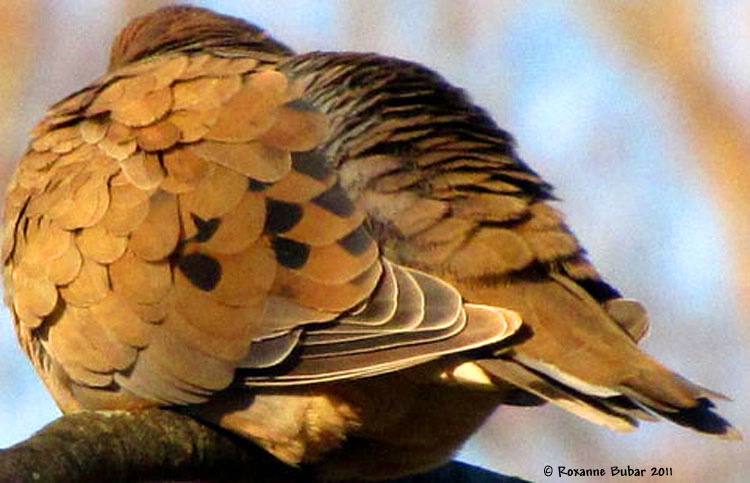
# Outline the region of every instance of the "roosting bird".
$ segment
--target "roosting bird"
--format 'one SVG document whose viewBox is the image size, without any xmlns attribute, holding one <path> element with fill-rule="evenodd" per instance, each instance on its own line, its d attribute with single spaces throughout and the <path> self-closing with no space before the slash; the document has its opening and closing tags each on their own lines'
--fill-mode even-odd
<svg viewBox="0 0 750 483">
<path fill-rule="evenodd" d="M 3 252 L 6 295 L 21 343 L 62 411 L 175 407 L 248 438 L 288 464 L 310 466 L 327 479 L 377 479 L 418 472 L 444 463 L 499 405 L 534 405 L 549 401 L 592 422 L 620 431 L 632 430 L 640 420 L 665 419 L 701 432 L 735 440 L 740 434 L 713 411 L 712 400 L 723 396 L 686 380 L 640 350 L 637 344 L 649 329 L 646 312 L 638 302 L 624 298 L 600 277 L 555 206 L 552 188 L 517 156 L 513 139 L 459 89 L 419 64 L 374 54 L 319 52 L 298 55 L 248 22 L 195 7 L 169 7 L 133 20 L 115 40 L 107 75 L 54 105 L 37 127 L 10 184 L 6 201 Z"/>
</svg>

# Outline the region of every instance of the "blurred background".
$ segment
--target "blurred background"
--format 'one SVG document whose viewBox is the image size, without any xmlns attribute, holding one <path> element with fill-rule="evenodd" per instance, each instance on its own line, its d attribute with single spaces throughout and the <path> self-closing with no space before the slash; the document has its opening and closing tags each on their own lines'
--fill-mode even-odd
<svg viewBox="0 0 750 483">
<path fill-rule="evenodd" d="M 730 395 L 735 402 L 721 404 L 721 412 L 750 436 L 750 323 L 750 51 L 750 2 L 726 0 L 648 2 L 644 0 L 574 1 L 446 0 L 250 1 L 209 0 L 191 3 L 249 19 L 297 51 L 324 50 L 375 51 L 424 63 L 464 88 L 518 139 L 521 156 L 554 185 L 568 219 L 604 275 L 628 296 L 642 300 L 651 310 L 652 330 L 645 349 L 693 380 Z M 637 468 L 672 467 L 673 481 L 746 481 L 750 471 L 750 443 L 728 443 L 665 424 L 646 424 L 636 433 L 624 435 L 597 428 L 552 406 L 534 409 L 502 408 L 467 445 L 459 458 L 508 474 L 542 481 L 544 465 L 608 469 L 613 465 Z M 5 45 L 0 52 L 0 170 L 3 185 L 24 150 L 28 132 L 50 104 L 104 73 L 110 41 L 131 17 L 174 2 L 146 0 L 1 0 L 0 27 Z M 17 346 L 8 312 L 3 309 L 0 334 L 0 448 L 20 441 L 60 414 Z"/>
</svg>

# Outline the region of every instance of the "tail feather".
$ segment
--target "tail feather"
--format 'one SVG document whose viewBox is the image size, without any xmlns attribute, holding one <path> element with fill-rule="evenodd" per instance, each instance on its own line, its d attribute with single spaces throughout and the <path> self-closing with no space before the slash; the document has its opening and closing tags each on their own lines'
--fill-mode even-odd
<svg viewBox="0 0 750 483">
<path fill-rule="evenodd" d="M 564 385 L 546 376 L 513 361 L 504 359 L 487 359 L 474 361 L 481 367 L 493 378 L 508 382 L 550 402 L 580 417 L 613 430 L 621 432 L 633 431 L 638 425 L 637 420 L 629 415 L 616 411 L 595 398 L 584 394 L 570 387 Z"/>
<path fill-rule="evenodd" d="M 668 420 L 678 425 L 692 429 L 699 432 L 718 436 L 723 439 L 736 440 L 742 440 L 742 435 L 725 419 L 714 412 L 715 405 L 709 397 L 719 399 L 729 399 L 723 394 L 704 388 L 685 379 L 675 373 L 675 378 L 685 384 L 699 391 L 691 406 L 683 407 L 675 407 L 648 401 L 643 394 L 626 387 L 622 389 L 623 394 L 631 401 L 663 419 Z"/>
<path fill-rule="evenodd" d="M 566 384 L 567 381 L 556 379 L 512 359 L 513 353 L 507 353 L 503 356 L 493 359 L 484 359 L 473 361 L 479 366 L 494 380 L 501 384 L 509 383 L 591 422 L 616 431 L 625 432 L 632 431 L 639 425 L 639 421 L 655 422 L 664 419 L 699 432 L 730 440 L 742 440 L 742 435 L 729 422 L 713 411 L 715 405 L 708 397 L 727 399 L 723 395 L 694 384 L 675 374 L 675 379 L 691 388 L 700 392 L 689 406 L 678 407 L 654 400 L 637 391 L 626 386 L 621 389 L 621 395 L 606 397 L 589 394 L 579 388 Z"/>
<path fill-rule="evenodd" d="M 739 434 L 728 422 L 713 412 L 709 399 L 726 399 L 723 395 L 693 383 L 673 372 L 640 349 L 636 343 L 648 331 L 648 319 L 645 311 L 637 302 L 614 298 L 602 304 L 572 280 L 562 275 L 554 275 L 550 278 L 518 279 L 511 283 L 488 283 L 483 286 L 463 286 L 462 291 L 467 299 L 501 306 L 518 312 L 531 335 L 504 352 L 499 351 L 494 354 L 495 359 L 478 361 L 477 364 L 497 380 L 516 385 L 529 392 L 592 422 L 621 431 L 632 430 L 638 422 L 664 418 L 697 431 L 737 440 Z"/>
<path fill-rule="evenodd" d="M 714 406 L 713 402 L 706 398 L 699 398 L 696 406 L 689 408 L 683 408 L 673 412 L 661 411 L 657 411 L 660 416 L 674 423 L 694 430 L 699 432 L 718 436 L 723 439 L 732 440 L 743 440 L 742 436 L 740 432 L 732 426 L 729 422 L 713 411 Z"/>
<path fill-rule="evenodd" d="M 600 399 L 601 403 L 611 410 L 620 414 L 627 415 L 635 420 L 641 421 L 656 422 L 660 421 L 661 419 L 654 411 L 639 405 L 627 397 L 623 396 L 617 396 L 613 397 Z"/>
</svg>

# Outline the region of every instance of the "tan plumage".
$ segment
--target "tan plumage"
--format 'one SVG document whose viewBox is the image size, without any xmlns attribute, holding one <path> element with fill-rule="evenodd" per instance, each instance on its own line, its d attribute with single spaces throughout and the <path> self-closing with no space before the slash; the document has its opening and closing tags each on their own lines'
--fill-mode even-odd
<svg viewBox="0 0 750 483">
<path fill-rule="evenodd" d="M 538 403 L 537 396 L 612 429 L 627 430 L 658 415 L 703 432 L 736 439 L 740 434 L 713 412 L 708 398 L 721 396 L 684 380 L 640 351 L 636 344 L 649 329 L 644 309 L 603 282 L 556 209 L 550 206 L 551 188 L 514 155 L 513 141 L 460 92 L 426 69 L 406 62 L 372 55 L 316 53 L 298 56 L 246 22 L 190 7 L 171 7 L 133 21 L 114 44 L 109 74 L 55 105 L 39 125 L 7 191 L 3 251 L 7 302 L 13 311 L 20 340 L 63 411 L 171 405 L 249 437 L 288 463 L 314 463 L 330 477 L 384 477 L 416 471 L 444 462 L 498 404 Z"/>
</svg>

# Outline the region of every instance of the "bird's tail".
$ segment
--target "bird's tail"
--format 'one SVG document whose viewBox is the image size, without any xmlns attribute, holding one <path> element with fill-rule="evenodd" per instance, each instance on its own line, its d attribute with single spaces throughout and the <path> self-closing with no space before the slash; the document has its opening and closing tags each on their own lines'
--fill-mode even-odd
<svg viewBox="0 0 750 483">
<path fill-rule="evenodd" d="M 693 407 L 668 407 L 663 405 L 659 408 L 650 405 L 636 392 L 630 392 L 631 396 L 621 395 L 605 397 L 592 395 L 531 368 L 511 358 L 499 357 L 474 361 L 496 384 L 505 385 L 509 383 L 591 422 L 617 431 L 626 432 L 634 430 L 641 421 L 655 421 L 665 419 L 700 432 L 718 436 L 724 439 L 741 440 L 742 436 L 729 422 L 713 411 L 715 404 L 706 396 L 695 398 Z M 687 385 L 696 386 L 675 373 L 674 378 L 679 378 Z"/>
<path fill-rule="evenodd" d="M 510 384 L 592 422 L 619 431 L 633 431 L 640 420 L 651 421 L 665 419 L 694 430 L 728 439 L 741 439 L 741 435 L 730 423 L 714 412 L 713 399 L 727 399 L 723 395 L 691 382 L 667 368 L 639 349 L 636 342 L 647 333 L 648 324 L 645 312 L 637 302 L 624 299 L 614 299 L 604 304 L 597 303 L 575 283 L 563 277 L 555 277 L 546 280 L 515 283 L 482 290 L 472 295 L 485 303 L 490 296 L 495 297 L 498 305 L 516 310 L 521 314 L 529 335 L 509 348 L 498 350 L 492 358 L 484 358 L 473 361 L 496 385 L 506 387 Z"/>
</svg>

